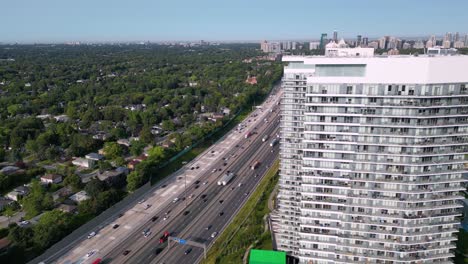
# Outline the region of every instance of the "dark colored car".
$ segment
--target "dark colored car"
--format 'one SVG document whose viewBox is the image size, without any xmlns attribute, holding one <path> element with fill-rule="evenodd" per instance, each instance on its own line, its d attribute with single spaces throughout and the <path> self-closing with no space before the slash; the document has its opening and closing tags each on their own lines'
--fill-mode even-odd
<svg viewBox="0 0 468 264">
<path fill-rule="evenodd" d="M 113 229 L 115 229 L 119 227 L 119 224 L 114 224 L 113 227 Z"/>
<path fill-rule="evenodd" d="M 154 222 L 160 217 L 156 216 L 153 216 L 151 219 L 152 222 Z"/>
<path fill-rule="evenodd" d="M 198 180 L 194 182 L 196 183 L 194 184 L 199 184 L 200 182 L 200 180 Z"/>
<path fill-rule="evenodd" d="M 219 215 L 219 216 L 223 216 L 224 214 L 224 212 L 220 212 Z"/>
<path fill-rule="evenodd" d="M 182 214 L 185 216 L 189 214 L 190 212 L 191 211 L 186 211 Z"/>
<path fill-rule="evenodd" d="M 201 199 L 207 198 L 205 197 L 208 195 L 204 194 L 202 196 L 201 194 Z"/>
<path fill-rule="evenodd" d="M 161 254 L 160 253 L 164 250 L 162 248 L 157 248 L 155 251 L 155 255 Z"/>
<path fill-rule="evenodd" d="M 225 200 L 219 200 L 219 202 L 221 205 L 224 201 Z"/>
<path fill-rule="evenodd" d="M 123 252 L 123 256 L 124 254 L 125 256 L 129 254 L 130 252 L 130 250 L 126 250 Z"/>
<path fill-rule="evenodd" d="M 185 255 L 189 254 L 192 250 L 192 248 L 187 249 L 184 253 Z"/>
<path fill-rule="evenodd" d="M 118 217 L 120 218 L 121 217 L 125 214 L 121 213 L 119 213 Z"/>
</svg>

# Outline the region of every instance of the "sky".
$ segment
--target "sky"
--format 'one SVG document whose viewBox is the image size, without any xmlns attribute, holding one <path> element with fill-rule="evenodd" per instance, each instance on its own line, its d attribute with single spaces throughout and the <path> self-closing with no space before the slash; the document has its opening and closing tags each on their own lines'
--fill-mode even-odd
<svg viewBox="0 0 468 264">
<path fill-rule="evenodd" d="M 318 39 L 323 31 L 331 35 L 336 29 L 341 37 L 354 37 L 359 34 L 373 38 L 385 35 L 425 37 L 432 34 L 441 35 L 448 31 L 453 32 L 468 33 L 468 19 L 466 19 L 468 0 L 394 0 L 390 1 L 364 0 L 268 0 L 113 0 L 0 0 L 0 42 L 56 42 L 79 41 L 159 41 L 192 40 L 221 41 L 252 40 L 301 40 Z"/>
</svg>

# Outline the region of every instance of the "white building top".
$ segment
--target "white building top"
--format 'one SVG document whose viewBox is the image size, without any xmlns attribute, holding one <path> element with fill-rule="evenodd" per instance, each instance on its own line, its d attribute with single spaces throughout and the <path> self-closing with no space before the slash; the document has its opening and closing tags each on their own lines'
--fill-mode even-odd
<svg viewBox="0 0 468 264">
<path fill-rule="evenodd" d="M 468 82 L 468 74 L 465 73 L 468 68 L 468 56 L 459 55 L 453 56 L 422 56 L 357 57 L 335 57 L 313 56 L 284 56 L 282 61 L 291 63 L 285 69 L 285 73 L 309 73 L 308 81 L 319 83 L 376 83 L 407 84 L 428 84 L 459 83 Z"/>
</svg>

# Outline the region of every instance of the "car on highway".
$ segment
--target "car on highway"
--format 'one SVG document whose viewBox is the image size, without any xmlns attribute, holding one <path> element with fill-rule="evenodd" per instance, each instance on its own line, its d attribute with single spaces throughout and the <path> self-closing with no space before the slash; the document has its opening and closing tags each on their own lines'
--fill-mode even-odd
<svg viewBox="0 0 468 264">
<path fill-rule="evenodd" d="M 171 210 L 169 210 L 164 214 L 169 215 L 171 212 Z"/>
<path fill-rule="evenodd" d="M 146 229 L 141 233 L 145 236 L 143 237 L 148 237 L 151 233 L 150 228 L 148 228 Z"/>
<path fill-rule="evenodd" d="M 118 218 L 122 217 L 124 214 L 125 213 L 119 213 Z"/>
<path fill-rule="evenodd" d="M 151 207 L 151 204 L 146 204 L 145 209 L 145 210 Z"/>
<path fill-rule="evenodd" d="M 185 250 L 184 254 L 186 255 L 189 254 L 192 250 L 192 248 L 188 248 L 190 249 Z"/>
<path fill-rule="evenodd" d="M 153 216 L 151 219 L 152 222 L 154 222 L 160 217 L 156 216 Z"/>
<path fill-rule="evenodd" d="M 167 216 L 163 218 L 163 221 L 165 221 L 170 217 L 168 216 Z"/>
<path fill-rule="evenodd" d="M 216 237 L 216 236 L 218 233 L 217 232 L 213 232 L 211 235 L 212 238 Z"/>
<path fill-rule="evenodd" d="M 190 199 L 194 197 L 196 195 L 192 194 L 189 196 Z"/>
<path fill-rule="evenodd" d="M 97 251 L 96 250 L 92 250 L 86 254 L 86 258 L 88 258 L 95 254 Z"/>
<path fill-rule="evenodd" d="M 147 199 L 143 199 L 139 201 L 138 204 L 141 204 L 145 202 L 146 200 Z"/>
<path fill-rule="evenodd" d="M 99 258 L 95 260 L 91 263 L 94 264 L 98 264 L 102 263 L 102 260 L 103 259 Z"/>
<path fill-rule="evenodd" d="M 223 216 L 224 214 L 225 213 L 221 211 L 219 214 L 219 216 Z"/>
<path fill-rule="evenodd" d="M 227 166 L 227 163 L 225 162 L 222 164 L 225 166 Z"/>
<path fill-rule="evenodd" d="M 89 234 L 88 234 L 87 238 L 90 239 L 96 235 L 96 231 L 95 233 L 94 231 L 92 232 Z"/>
<path fill-rule="evenodd" d="M 167 240 L 169 236 L 170 235 L 168 231 L 165 231 L 161 237 L 160 235 L 159 243 L 161 244 L 167 241 Z"/>
<path fill-rule="evenodd" d="M 195 187 L 193 188 L 198 189 L 199 187 L 199 185 L 195 185 Z"/>
<path fill-rule="evenodd" d="M 185 216 L 189 214 L 190 212 L 191 211 L 186 211 L 182 214 Z"/>
<path fill-rule="evenodd" d="M 193 183 L 195 184 L 199 184 L 200 182 L 200 180 L 198 180 Z"/>
<path fill-rule="evenodd" d="M 208 201 L 207 199 L 203 199 L 203 201 L 204 203 Z"/>
<path fill-rule="evenodd" d="M 179 201 L 179 198 L 177 196 L 175 199 L 174 197 L 173 203 L 175 203 Z"/>
<path fill-rule="evenodd" d="M 163 188 L 167 187 L 167 185 L 165 184 L 160 187 Z"/>
<path fill-rule="evenodd" d="M 199 165 L 196 165 L 195 169 L 199 169 L 200 168 Z"/>
<path fill-rule="evenodd" d="M 212 173 L 214 173 L 218 170 L 216 168 L 212 170 Z"/>
<path fill-rule="evenodd" d="M 125 250 L 125 252 L 124 250 L 122 254 L 125 256 L 127 255 L 132 251 L 128 250 Z"/>
<path fill-rule="evenodd" d="M 238 187 L 240 187 L 244 184 L 240 183 L 239 182 Z"/>
<path fill-rule="evenodd" d="M 221 205 L 224 201 L 225 200 L 219 200 L 219 202 Z"/>
<path fill-rule="evenodd" d="M 206 196 L 208 195 L 205 194 L 201 195 L 200 199 L 201 198 L 202 199 L 206 198 Z"/>
<path fill-rule="evenodd" d="M 160 254 L 163 250 L 162 248 L 156 248 L 155 252 L 155 256 L 156 255 Z"/>
<path fill-rule="evenodd" d="M 208 181 L 206 181 L 202 183 L 204 184 L 202 185 L 207 185 L 208 183 Z"/>
<path fill-rule="evenodd" d="M 249 193 L 250 192 L 245 192 L 244 194 L 246 197 Z"/>
<path fill-rule="evenodd" d="M 208 225 L 205 229 L 207 230 L 211 229 L 212 225 Z"/>
<path fill-rule="evenodd" d="M 121 225 L 117 224 L 114 224 L 112 228 L 115 229 L 116 229 Z"/>
</svg>

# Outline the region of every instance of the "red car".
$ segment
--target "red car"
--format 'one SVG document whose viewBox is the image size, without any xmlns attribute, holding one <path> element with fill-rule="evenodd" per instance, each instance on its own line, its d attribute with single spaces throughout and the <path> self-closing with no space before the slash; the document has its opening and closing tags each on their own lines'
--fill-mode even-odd
<svg viewBox="0 0 468 264">
<path fill-rule="evenodd" d="M 96 259 L 96 260 L 91 263 L 93 264 L 97 264 L 101 263 L 102 259 L 100 258 Z"/>
<path fill-rule="evenodd" d="M 170 234 L 168 233 L 170 232 L 165 231 L 163 235 L 160 237 L 159 242 L 160 244 L 166 242 Z"/>
</svg>

